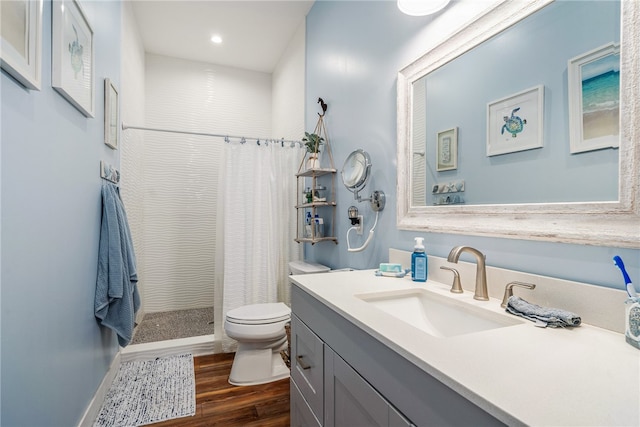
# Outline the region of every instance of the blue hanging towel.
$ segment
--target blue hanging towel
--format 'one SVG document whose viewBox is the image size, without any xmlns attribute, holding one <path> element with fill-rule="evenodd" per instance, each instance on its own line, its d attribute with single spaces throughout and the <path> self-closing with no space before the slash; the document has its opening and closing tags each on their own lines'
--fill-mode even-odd
<svg viewBox="0 0 640 427">
<path fill-rule="evenodd" d="M 133 244 L 123 203 L 120 197 L 118 187 L 112 183 L 102 181 L 102 216 L 99 246 L 97 279 L 94 310 L 96 318 L 105 326 L 116 332 L 120 346 L 125 347 L 131 340 L 135 323 L 135 315 L 140 305 L 140 299 L 137 287 L 137 270 Z"/>
</svg>

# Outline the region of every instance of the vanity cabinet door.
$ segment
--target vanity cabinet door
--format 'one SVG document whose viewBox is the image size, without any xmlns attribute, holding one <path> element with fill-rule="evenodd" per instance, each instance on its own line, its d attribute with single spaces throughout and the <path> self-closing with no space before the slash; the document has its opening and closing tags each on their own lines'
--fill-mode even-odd
<svg viewBox="0 0 640 427">
<path fill-rule="evenodd" d="M 329 347 L 325 345 L 325 427 L 344 427 L 363 426 L 372 427 L 376 426 L 385 427 L 391 426 L 396 427 L 410 427 L 411 423 L 398 412 L 350 366 Z"/>
<path fill-rule="evenodd" d="M 324 389 L 323 386 L 323 372 L 324 358 L 323 349 L 324 345 L 323 341 L 304 324 L 297 316 L 293 315 L 291 323 L 291 377 L 318 420 L 323 420 Z"/>
<path fill-rule="evenodd" d="M 290 427 L 321 427 L 321 423 L 317 419 L 311 410 L 308 404 L 294 381 L 290 381 L 290 401 L 291 408 L 290 413 L 291 417 L 290 422 Z"/>
</svg>

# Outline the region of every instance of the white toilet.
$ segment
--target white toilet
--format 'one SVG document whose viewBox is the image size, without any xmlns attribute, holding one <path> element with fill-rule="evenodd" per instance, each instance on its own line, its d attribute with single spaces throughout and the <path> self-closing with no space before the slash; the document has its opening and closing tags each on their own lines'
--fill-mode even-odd
<svg viewBox="0 0 640 427">
<path fill-rule="evenodd" d="M 227 311 L 224 326 L 227 336 L 237 341 L 238 345 L 229 378 L 229 383 L 238 386 L 262 384 L 290 377 L 290 372 L 283 360 L 280 351 L 287 349 L 288 343 L 285 325 L 290 322 L 291 314 L 290 308 L 285 303 L 267 303 L 247 305 Z M 289 264 L 292 274 L 304 274 L 330 271 L 328 267 L 319 264 L 296 261 Z"/>
</svg>

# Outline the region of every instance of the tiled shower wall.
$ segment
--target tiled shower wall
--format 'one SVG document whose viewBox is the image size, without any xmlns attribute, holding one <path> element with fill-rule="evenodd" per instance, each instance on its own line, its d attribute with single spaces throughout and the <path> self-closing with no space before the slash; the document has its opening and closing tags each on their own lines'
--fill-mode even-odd
<svg viewBox="0 0 640 427">
<path fill-rule="evenodd" d="M 143 236 L 145 261 L 141 272 L 145 279 L 145 312 L 154 312 L 213 306 L 216 240 L 216 206 L 219 162 L 225 142 L 221 138 L 143 131 L 134 132 L 144 132 L 144 219 Z M 271 74 L 262 73 L 148 54 L 146 58 L 146 127 L 196 131 L 211 133 L 260 137 L 271 135 Z M 237 209 L 251 208 L 249 203 Z"/>
<path fill-rule="evenodd" d="M 126 130 L 121 132 L 120 156 L 121 186 L 121 193 L 127 212 L 128 220 L 132 234 L 138 269 L 138 287 L 141 297 L 142 305 L 137 315 L 137 321 L 141 323 L 145 310 L 145 278 L 141 273 L 144 269 L 143 233 L 144 215 L 144 182 L 143 177 L 144 163 L 144 132 Z M 122 2 L 123 17 L 121 53 L 122 51 L 121 95 L 121 114 L 122 122 L 129 125 L 139 125 L 145 122 L 145 54 L 141 38 L 138 31 L 131 2 Z"/>
</svg>

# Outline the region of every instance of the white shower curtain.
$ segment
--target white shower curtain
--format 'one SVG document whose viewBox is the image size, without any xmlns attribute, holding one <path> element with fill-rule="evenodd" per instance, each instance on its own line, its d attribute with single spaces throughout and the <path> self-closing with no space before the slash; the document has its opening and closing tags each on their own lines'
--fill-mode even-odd
<svg viewBox="0 0 640 427">
<path fill-rule="evenodd" d="M 274 143 L 257 145 L 254 141 L 243 144 L 225 142 L 225 150 L 220 172 L 218 202 L 218 237 L 216 261 L 217 267 L 214 297 L 215 352 L 235 350 L 235 342 L 224 335 L 224 319 L 227 311 L 248 304 L 276 302 L 281 301 L 289 304 L 290 298 L 288 275 L 288 261 L 302 259 L 302 246 L 294 241 L 296 234 L 296 173 L 303 152 L 299 148 L 282 147 L 280 143 Z"/>
</svg>

